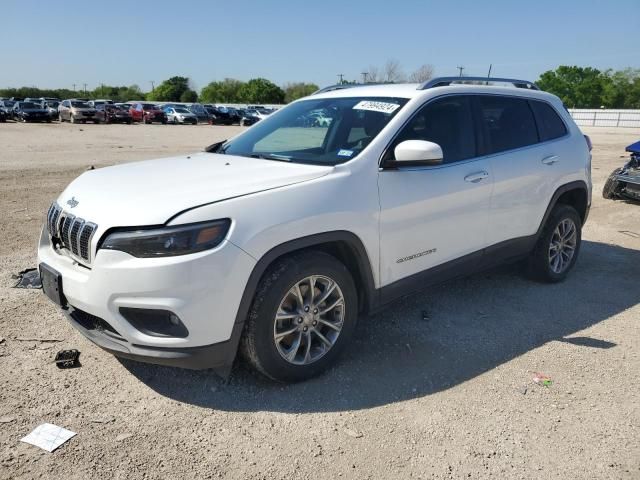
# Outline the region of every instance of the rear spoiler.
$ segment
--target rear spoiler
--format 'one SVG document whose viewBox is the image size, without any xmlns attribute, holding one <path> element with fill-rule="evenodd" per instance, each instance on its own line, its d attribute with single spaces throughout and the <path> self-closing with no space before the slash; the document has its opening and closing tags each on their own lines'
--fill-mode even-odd
<svg viewBox="0 0 640 480">
<path fill-rule="evenodd" d="M 626 147 L 625 151 L 633 153 L 640 154 L 640 141 L 638 141 Z"/>
</svg>

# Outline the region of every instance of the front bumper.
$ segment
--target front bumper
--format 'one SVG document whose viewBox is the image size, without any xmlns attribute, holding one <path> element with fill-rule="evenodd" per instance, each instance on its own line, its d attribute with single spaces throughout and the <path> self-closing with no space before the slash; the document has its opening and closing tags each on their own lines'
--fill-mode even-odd
<svg viewBox="0 0 640 480">
<path fill-rule="evenodd" d="M 64 310 L 72 325 L 93 342 L 116 355 L 148 362 L 191 368 L 217 368 L 233 361 L 238 338 L 244 319 L 236 319 L 245 285 L 256 261 L 229 241 L 224 241 L 215 249 L 183 256 L 159 258 L 136 258 L 123 252 L 100 250 L 95 254 L 91 268 L 81 265 L 64 251 L 54 249 L 44 228 L 38 246 L 38 264 L 44 263 L 58 272 L 62 279 L 62 291 L 67 304 Z M 162 336 L 139 330 L 121 314 L 121 308 L 168 311 L 177 315 L 188 331 L 188 335 L 181 337 Z"/>
</svg>

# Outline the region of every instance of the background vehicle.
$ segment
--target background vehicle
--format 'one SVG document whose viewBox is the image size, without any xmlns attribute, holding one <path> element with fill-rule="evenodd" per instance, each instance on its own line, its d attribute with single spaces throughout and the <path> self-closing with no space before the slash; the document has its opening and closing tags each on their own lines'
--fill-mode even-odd
<svg viewBox="0 0 640 480">
<path fill-rule="evenodd" d="M 5 100 L 0 101 L 0 109 L 4 114 L 4 116 L 5 120 L 14 118 L 13 117 L 13 107 L 15 103 L 15 101 L 5 99 Z"/>
<path fill-rule="evenodd" d="M 60 102 L 56 100 L 43 100 L 44 109 L 45 108 L 46 108 L 51 119 L 52 120 L 57 120 L 58 118 L 58 110 Z"/>
<path fill-rule="evenodd" d="M 76 123 L 78 122 L 85 123 L 88 121 L 96 122 L 95 118 L 96 110 L 85 101 L 80 99 L 68 99 L 61 102 L 58 107 L 58 117 L 60 122 L 68 121 L 72 123 Z"/>
<path fill-rule="evenodd" d="M 12 112 L 12 118 L 17 121 L 26 122 L 51 122 L 48 111 L 39 104 L 25 101 L 21 101 L 14 104 Z"/>
<path fill-rule="evenodd" d="M 228 369 L 238 349 L 255 369 L 276 380 L 298 381 L 322 372 L 348 347 L 359 316 L 428 286 L 504 262 L 525 260 L 531 277 L 549 283 L 565 280 L 579 256 L 582 229 L 591 203 L 590 148 L 558 97 L 538 91 L 529 81 L 497 79 L 512 88 L 483 85 L 451 85 L 461 78 L 436 78 L 422 85 L 375 85 L 329 88 L 293 103 L 230 140 L 216 143 L 200 153 L 87 171 L 70 184 L 51 206 L 37 251 L 45 293 L 65 310 L 75 327 L 103 348 L 125 357 L 182 367 Z M 315 111 L 333 119 L 327 128 L 296 128 L 296 119 Z"/>
<path fill-rule="evenodd" d="M 245 110 L 241 109 L 236 109 L 237 112 L 239 117 L 239 125 L 242 126 L 250 126 L 256 123 L 260 120 L 257 116 L 251 115 L 248 114 Z"/>
<path fill-rule="evenodd" d="M 196 116 L 198 122 L 202 122 L 205 123 L 209 122 L 210 117 L 208 113 L 205 109 L 203 105 L 197 103 L 193 104 L 187 105 L 183 108 L 187 109 Z"/>
<path fill-rule="evenodd" d="M 4 109 L 0 109 L 0 122 L 5 123 L 7 119 L 7 114 Z"/>
<path fill-rule="evenodd" d="M 234 119 L 230 113 L 226 108 L 222 107 L 207 107 L 210 117 L 208 123 L 212 125 L 231 125 L 234 123 Z"/>
<path fill-rule="evenodd" d="M 96 100 L 91 100 L 88 102 L 91 106 L 95 108 L 100 105 L 109 104 L 113 105 L 114 104 L 113 100 L 107 99 L 94 99 Z"/>
<path fill-rule="evenodd" d="M 167 106 L 163 109 L 167 117 L 167 121 L 171 123 L 178 124 L 180 123 L 185 124 L 192 124 L 196 125 L 198 122 L 196 115 L 191 112 L 183 107 L 171 106 Z"/>
<path fill-rule="evenodd" d="M 128 107 L 123 107 L 113 104 L 103 103 L 97 105 L 95 118 L 97 123 L 103 122 L 104 123 L 124 123 L 131 124 L 133 121 L 130 113 Z"/>
<path fill-rule="evenodd" d="M 129 111 L 134 122 L 142 122 L 146 124 L 153 123 L 159 123 L 166 124 L 167 122 L 166 114 L 158 107 L 154 104 L 148 103 L 136 103 L 131 105 Z"/>
<path fill-rule="evenodd" d="M 625 151 L 630 152 L 630 160 L 622 167 L 614 170 L 610 175 L 605 183 L 603 190 L 603 197 L 606 199 L 623 199 L 636 201 L 640 201 L 640 140 L 626 147 Z"/>
</svg>

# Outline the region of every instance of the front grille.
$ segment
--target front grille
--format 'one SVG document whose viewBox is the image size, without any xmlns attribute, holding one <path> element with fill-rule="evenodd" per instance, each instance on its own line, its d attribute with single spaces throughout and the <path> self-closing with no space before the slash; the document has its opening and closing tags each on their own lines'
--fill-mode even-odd
<svg viewBox="0 0 640 480">
<path fill-rule="evenodd" d="M 66 249 L 74 256 L 86 262 L 91 262 L 91 240 L 97 228 L 96 224 L 84 220 L 64 211 L 58 204 L 54 202 L 49 209 L 47 216 L 47 228 L 51 237 L 57 239 L 62 247 Z"/>
</svg>

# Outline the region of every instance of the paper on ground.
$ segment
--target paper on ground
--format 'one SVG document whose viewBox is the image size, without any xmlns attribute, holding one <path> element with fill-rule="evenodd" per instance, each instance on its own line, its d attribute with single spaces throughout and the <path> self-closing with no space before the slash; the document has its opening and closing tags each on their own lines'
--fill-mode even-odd
<svg viewBox="0 0 640 480">
<path fill-rule="evenodd" d="M 41 448 L 49 452 L 52 452 L 64 443 L 76 435 L 76 433 L 55 425 L 47 423 L 44 423 L 36 428 L 21 440 L 23 442 L 28 443 Z"/>
</svg>

